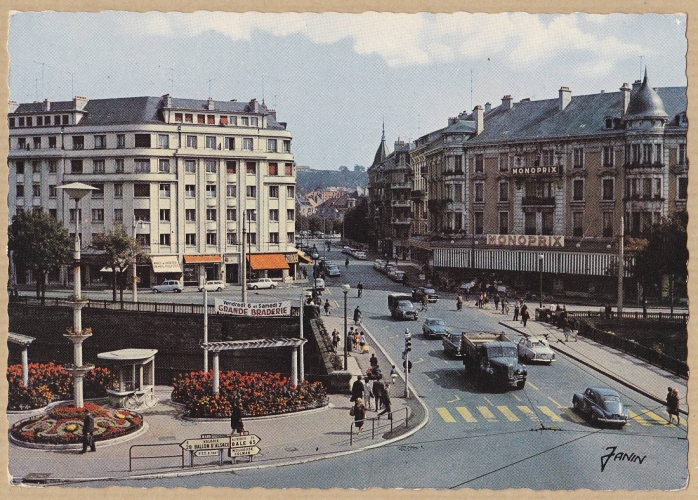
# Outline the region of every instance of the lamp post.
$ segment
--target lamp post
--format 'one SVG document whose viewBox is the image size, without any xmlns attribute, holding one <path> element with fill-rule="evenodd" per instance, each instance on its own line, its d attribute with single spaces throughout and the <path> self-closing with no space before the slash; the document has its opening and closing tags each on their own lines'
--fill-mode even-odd
<svg viewBox="0 0 698 500">
<path fill-rule="evenodd" d="M 347 325 L 347 295 L 350 288 L 350 284 L 344 284 L 342 285 L 344 297 L 344 336 L 343 340 L 344 348 L 344 370 L 347 371 L 348 357 L 348 345 L 347 332 L 348 334 Z"/>
<path fill-rule="evenodd" d="M 539 254 L 538 258 L 539 264 L 539 279 L 540 287 L 539 306 L 541 310 L 543 306 L 543 262 L 544 258 L 543 254 Z"/>
<path fill-rule="evenodd" d="M 85 339 L 90 336 L 91 332 L 83 331 L 82 325 L 81 310 L 86 302 L 82 299 L 81 286 L 81 274 L 80 270 L 81 260 L 81 249 L 80 228 L 79 201 L 89 193 L 97 189 L 83 183 L 76 182 L 57 187 L 61 189 L 71 198 L 75 200 L 75 218 L 76 224 L 74 244 L 74 271 L 73 275 L 74 289 L 71 305 L 74 313 L 72 331 L 65 336 L 73 343 L 74 351 L 74 362 L 72 366 L 66 366 L 65 370 L 73 374 L 74 382 L 74 407 L 83 409 L 83 378 L 85 373 L 95 367 L 89 364 L 83 365 L 82 356 L 82 344 Z"/>
<path fill-rule="evenodd" d="M 318 268 L 317 263 L 318 255 L 315 243 L 312 248 L 312 253 L 311 255 L 314 261 L 313 274 L 313 289 L 314 301 L 317 296 L 317 280 Z"/>
<path fill-rule="evenodd" d="M 132 298 L 134 303 L 138 302 L 137 287 L 138 278 L 137 275 L 137 261 L 134 256 L 133 265 L 133 286 L 132 291 L 133 295 Z M 136 242 L 136 234 L 137 228 L 139 224 L 143 224 L 142 220 L 137 221 L 134 216 L 133 223 L 132 239 Z"/>
<path fill-rule="evenodd" d="M 475 217 L 473 211 L 466 207 L 465 210 L 470 214 L 471 220 L 471 228 L 472 226 L 471 235 L 471 246 L 470 259 L 469 265 L 474 279 L 474 274 L 475 260 L 474 256 L 475 246 Z"/>
<path fill-rule="evenodd" d="M 619 248 L 618 249 L 618 292 L 617 309 L 618 317 L 619 319 L 622 315 L 624 296 L 623 281 L 624 277 L 624 218 L 621 214 L 620 223 Z"/>
</svg>

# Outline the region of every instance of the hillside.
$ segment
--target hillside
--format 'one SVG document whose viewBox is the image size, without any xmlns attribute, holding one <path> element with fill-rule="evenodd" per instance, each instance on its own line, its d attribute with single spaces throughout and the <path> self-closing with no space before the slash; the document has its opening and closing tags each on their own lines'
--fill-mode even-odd
<svg viewBox="0 0 698 500">
<path fill-rule="evenodd" d="M 297 188 L 300 194 L 307 193 L 316 189 L 321 189 L 329 187 L 344 187 L 352 189 L 359 187 L 366 188 L 368 183 L 368 174 L 364 171 L 358 171 L 316 170 L 312 170 L 307 171 L 297 171 Z"/>
</svg>

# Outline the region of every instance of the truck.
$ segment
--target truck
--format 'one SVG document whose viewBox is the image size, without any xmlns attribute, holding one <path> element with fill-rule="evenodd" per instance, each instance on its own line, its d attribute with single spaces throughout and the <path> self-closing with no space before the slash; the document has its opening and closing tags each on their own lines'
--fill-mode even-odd
<svg viewBox="0 0 698 500">
<path fill-rule="evenodd" d="M 508 338 L 504 333 L 486 332 L 463 332 L 461 336 L 461 347 L 460 351 L 463 360 L 465 376 L 472 378 L 484 384 L 488 384 L 500 388 L 510 388 L 523 389 L 526 383 L 527 371 L 518 361 L 518 354 L 517 345 Z"/>
<path fill-rule="evenodd" d="M 395 319 L 405 319 L 418 320 L 418 313 L 411 300 L 411 295 L 400 293 L 396 293 L 388 295 L 388 307 L 392 317 Z"/>
</svg>

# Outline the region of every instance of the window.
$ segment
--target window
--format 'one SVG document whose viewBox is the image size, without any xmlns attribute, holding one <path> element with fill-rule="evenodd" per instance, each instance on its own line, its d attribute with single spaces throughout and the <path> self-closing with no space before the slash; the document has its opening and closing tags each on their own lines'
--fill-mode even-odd
<svg viewBox="0 0 698 500">
<path fill-rule="evenodd" d="M 476 154 L 474 158 L 474 171 L 477 172 L 484 172 L 484 158 L 482 154 Z"/>
<path fill-rule="evenodd" d="M 217 171 L 217 164 L 216 160 L 205 160 L 205 169 L 206 173 L 210 173 L 215 174 Z"/>
<path fill-rule="evenodd" d="M 94 160 L 93 163 L 93 173 L 96 174 L 101 174 L 105 173 L 105 160 L 99 159 L 101 160 Z"/>
<path fill-rule="evenodd" d="M 241 117 L 241 126 L 249 126 L 249 118 L 247 117 Z"/>
<path fill-rule="evenodd" d="M 91 194 L 93 199 L 103 199 L 104 197 L 104 184 L 100 183 L 99 184 L 93 183 L 92 182 L 92 186 L 96 188 Z"/>
<path fill-rule="evenodd" d="M 236 221 L 237 219 L 237 210 L 233 208 L 228 208 L 226 211 L 226 220 L 229 221 Z"/>
<path fill-rule="evenodd" d="M 32 161 L 32 173 L 39 174 L 41 173 L 41 162 L 39 161 Z"/>
<path fill-rule="evenodd" d="M 134 209 L 134 220 L 138 221 L 149 222 L 150 222 L 150 210 L 148 209 Z"/>
<path fill-rule="evenodd" d="M 185 197 L 190 198 L 195 198 L 196 196 L 196 186 L 194 185 L 185 185 Z"/>
<path fill-rule="evenodd" d="M 287 221 L 294 221 L 295 219 L 295 213 L 294 209 L 287 209 L 287 217 L 286 215 Z"/>
<path fill-rule="evenodd" d="M 250 120 L 250 125 L 253 126 L 258 126 L 258 118 L 256 117 L 251 117 Z"/>
<path fill-rule="evenodd" d="M 256 198 L 256 186 L 247 186 L 246 189 L 246 196 L 249 198 Z"/>
<path fill-rule="evenodd" d="M 293 174 L 293 164 L 291 163 L 286 163 L 285 166 L 285 175 L 290 176 L 294 175 Z"/>
<path fill-rule="evenodd" d="M 572 217 L 573 215 L 573 235 L 576 237 L 582 237 L 584 232 L 583 229 L 583 212 L 573 212 Z"/>
<path fill-rule="evenodd" d="M 41 149 L 41 137 L 34 137 L 33 140 L 33 148 L 36 149 Z"/>
<path fill-rule="evenodd" d="M 268 139 L 267 142 L 267 148 L 268 152 L 277 152 L 277 140 L 275 139 Z"/>
<path fill-rule="evenodd" d="M 196 222 L 196 209 L 185 209 L 185 220 L 188 222 Z"/>
<path fill-rule="evenodd" d="M 500 153 L 499 156 L 499 171 L 502 172 L 508 171 L 509 158 L 508 153 Z"/>
<path fill-rule="evenodd" d="M 278 198 L 279 196 L 279 186 L 269 186 L 269 197 L 272 198 Z"/>
<path fill-rule="evenodd" d="M 216 149 L 216 137 L 214 136 L 206 136 L 205 139 L 205 148 L 208 149 Z"/>
<path fill-rule="evenodd" d="M 228 150 L 234 150 L 235 148 L 235 138 L 233 137 L 226 137 L 225 140 L 225 149 Z"/>
<path fill-rule="evenodd" d="M 235 126 L 237 126 L 237 117 L 235 116 L 229 116 L 228 119 L 229 124 Z"/>
<path fill-rule="evenodd" d="M 293 186 L 288 186 L 286 187 L 287 193 L 287 198 L 293 199 L 295 195 L 294 196 L 295 191 L 295 187 Z"/>
<path fill-rule="evenodd" d="M 677 193 L 677 199 L 683 200 L 687 199 L 687 193 L 688 181 L 687 177 L 678 177 L 677 182 L 678 182 Z"/>
<path fill-rule="evenodd" d="M 182 122 L 183 120 L 183 113 L 175 113 L 175 122 Z"/>
<path fill-rule="evenodd" d="M 118 199 L 123 198 L 123 184 L 119 183 L 115 183 L 113 186 L 114 190 L 114 198 Z"/>
<path fill-rule="evenodd" d="M 542 218 L 542 229 L 541 234 L 546 235 L 553 235 L 553 211 L 547 212 L 542 212 L 541 216 Z"/>
<path fill-rule="evenodd" d="M 160 209 L 159 213 L 160 217 L 159 220 L 162 222 L 168 222 L 171 220 L 170 215 L 170 209 Z"/>
<path fill-rule="evenodd" d="M 584 179 L 573 179 L 573 200 L 579 201 L 584 199 Z"/>
<path fill-rule="evenodd" d="M 295 239 L 295 233 L 293 232 L 287 232 L 287 237 L 286 241 L 290 243 L 294 243 Z"/>
<path fill-rule="evenodd" d="M 106 135 L 96 135 L 94 136 L 94 140 L 95 146 L 94 144 L 95 149 L 105 149 L 106 147 Z"/>
<path fill-rule="evenodd" d="M 214 184 L 207 184 L 205 187 L 206 197 L 209 198 L 216 198 L 216 185 Z"/>
<path fill-rule="evenodd" d="M 26 138 L 18 138 L 17 143 L 18 150 L 19 149 L 28 149 L 28 144 L 27 146 Z"/>
<path fill-rule="evenodd" d="M 686 157 L 686 144 L 684 143 L 679 143 L 678 145 L 677 160 L 678 164 L 681 165 L 685 165 L 687 164 Z"/>
<path fill-rule="evenodd" d="M 474 201 L 477 202 L 483 202 L 484 200 L 484 183 L 480 182 L 476 182 L 475 184 L 474 182 Z"/>
<path fill-rule="evenodd" d="M 653 158 L 652 157 L 653 145 L 651 144 L 643 144 L 642 147 L 643 152 L 642 157 L 642 162 L 647 164 L 651 163 Z"/>
<path fill-rule="evenodd" d="M 150 173 L 150 159 L 135 159 L 134 162 L 134 171 L 137 173 Z"/>
<path fill-rule="evenodd" d="M 77 213 L 75 209 L 69 209 L 69 218 L 70 222 L 76 222 L 76 213 L 78 218 L 82 219 L 81 209 L 77 210 Z"/>
<path fill-rule="evenodd" d="M 194 160 L 185 160 L 185 173 L 196 173 L 196 161 Z"/>
<path fill-rule="evenodd" d="M 150 134 L 135 134 L 135 147 L 138 148 L 150 148 L 151 146 L 151 138 Z"/>
<path fill-rule="evenodd" d="M 57 147 L 57 139 L 55 136 L 52 136 L 48 137 L 48 145 L 49 149 L 56 149 Z"/>
<path fill-rule="evenodd" d="M 197 136 L 193 135 L 187 135 L 186 138 L 186 144 L 187 148 L 192 149 L 197 149 L 198 142 L 197 140 Z"/>
<path fill-rule="evenodd" d="M 104 210 L 102 209 L 92 209 L 92 222 L 104 222 Z"/>
<path fill-rule="evenodd" d="M 499 183 L 499 201 L 504 202 L 509 201 L 509 183 L 505 181 L 503 181 Z"/>
<path fill-rule="evenodd" d="M 199 114 L 197 116 L 197 123 L 200 124 L 205 124 L 205 115 Z"/>
<path fill-rule="evenodd" d="M 57 167 L 58 163 L 57 160 L 53 159 L 49 160 L 48 161 L 48 172 L 51 173 L 56 173 L 57 171 Z"/>
<path fill-rule="evenodd" d="M 168 159 L 160 159 L 158 163 L 158 172 L 161 173 L 170 173 L 170 160 Z"/>
<path fill-rule="evenodd" d="M 252 175 L 256 174 L 256 162 L 246 162 L 246 170 L 247 174 L 252 174 Z"/>
<path fill-rule="evenodd" d="M 71 160 L 71 173 L 76 174 L 82 174 L 83 172 L 83 164 L 82 160 Z"/>
<path fill-rule="evenodd" d="M 504 234 L 509 234 L 509 213 L 507 212 L 499 212 L 499 234 L 506 235 Z"/>
<path fill-rule="evenodd" d="M 237 170 L 237 161 L 233 160 L 227 160 L 226 163 L 226 171 L 228 175 L 231 175 L 236 174 Z"/>
<path fill-rule="evenodd" d="M 270 209 L 269 212 L 269 220 L 272 221 L 278 222 L 279 218 L 279 213 L 278 209 Z"/>
<path fill-rule="evenodd" d="M 171 194 L 171 188 L 170 184 L 160 184 L 159 187 L 159 196 L 161 199 L 166 198 L 170 198 Z"/>
<path fill-rule="evenodd" d="M 114 209 L 114 211 L 113 218 L 115 223 L 123 223 L 123 209 Z"/>
<path fill-rule="evenodd" d="M 462 173 L 463 171 L 462 156 L 459 155 L 454 157 L 454 168 L 456 173 Z M 404 160 L 402 163 L 404 164 Z"/>
<path fill-rule="evenodd" d="M 246 217 L 248 221 L 256 221 L 256 210 L 254 209 L 248 209 L 246 212 Z"/>
<path fill-rule="evenodd" d="M 236 185 L 234 184 L 227 184 L 226 189 L 226 196 L 229 198 L 235 198 L 237 194 Z"/>
<path fill-rule="evenodd" d="M 158 148 L 165 149 L 169 149 L 169 135 L 165 134 L 158 134 Z"/>
<path fill-rule="evenodd" d="M 171 240 L 171 235 L 168 233 L 162 233 L 159 235 L 159 239 L 160 245 L 165 246 L 170 246 Z"/>
<path fill-rule="evenodd" d="M 10 118 L 9 117 L 8 122 L 10 128 L 14 128 L 15 126 L 15 118 Z"/>
<path fill-rule="evenodd" d="M 614 178 L 604 178 L 602 181 L 602 200 L 614 200 Z"/>
<path fill-rule="evenodd" d="M 253 149 L 253 142 L 252 138 L 243 138 L 242 149 L 248 151 L 252 151 Z"/>
<path fill-rule="evenodd" d="M 660 164 L 664 163 L 663 162 L 663 152 L 662 145 L 660 144 L 656 144 L 655 147 L 655 163 Z"/>
<path fill-rule="evenodd" d="M 74 136 L 72 137 L 73 149 L 76 150 L 80 150 L 84 149 L 84 136 Z"/>
<path fill-rule="evenodd" d="M 216 221 L 216 209 L 214 209 L 208 208 L 210 209 L 206 209 L 206 220 L 210 222 L 212 222 Z"/>
<path fill-rule="evenodd" d="M 55 185 L 49 185 L 49 198 L 56 198 L 57 196 L 57 186 Z"/>
<path fill-rule="evenodd" d="M 19 175 L 23 175 L 24 173 L 24 162 L 22 161 L 17 161 L 16 164 L 16 174 Z"/>
<path fill-rule="evenodd" d="M 49 215 L 55 219 L 57 219 L 57 209 L 49 209 L 48 211 Z"/>
<path fill-rule="evenodd" d="M 279 233 L 277 232 L 270 232 L 269 235 L 269 242 L 273 244 L 278 244 L 279 242 Z"/>
<path fill-rule="evenodd" d="M 613 212 L 607 211 L 602 213 L 602 231 L 603 237 L 613 237 Z"/>
<path fill-rule="evenodd" d="M 120 149 L 125 148 L 125 134 L 118 134 L 116 135 L 117 143 L 116 147 Z"/>
<path fill-rule="evenodd" d="M 187 123 L 193 123 L 193 114 L 189 113 L 186 113 L 184 116 L 184 121 Z"/>
<path fill-rule="evenodd" d="M 526 235 L 533 235 L 537 234 L 536 213 L 534 212 L 525 212 L 525 222 L 524 220 L 525 225 L 524 230 Z"/>
<path fill-rule="evenodd" d="M 40 197 L 41 195 L 41 185 L 39 184 L 33 184 L 32 187 L 32 191 L 33 197 Z"/>
<path fill-rule="evenodd" d="M 573 167 L 576 168 L 583 168 L 584 166 L 584 159 L 583 148 L 574 148 L 573 151 Z"/>
<path fill-rule="evenodd" d="M 194 233 L 186 233 L 185 236 L 185 245 L 190 246 L 195 246 L 196 244 L 196 234 Z"/>
<path fill-rule="evenodd" d="M 217 243 L 217 234 L 214 232 L 207 232 L 206 237 L 206 244 L 208 245 L 215 246 Z"/>
<path fill-rule="evenodd" d="M 291 147 L 291 141 L 289 140 L 284 140 L 283 143 L 283 152 L 286 153 L 290 153 Z"/>
<path fill-rule="evenodd" d="M 118 173 L 123 173 L 124 171 L 124 159 L 118 158 L 120 159 L 115 159 L 115 172 Z"/>
<path fill-rule="evenodd" d="M 479 212 L 474 212 L 475 226 L 475 234 L 483 234 L 484 232 L 484 214 L 485 213 L 477 211 Z"/>
<path fill-rule="evenodd" d="M 215 115 L 207 115 L 206 120 L 207 124 L 214 125 L 215 123 Z"/>
<path fill-rule="evenodd" d="M 136 234 L 136 239 L 138 243 L 142 248 L 146 248 L 150 247 L 151 241 L 150 234 Z"/>
<path fill-rule="evenodd" d="M 150 184 L 134 184 L 134 197 L 149 197 L 150 195 Z"/>
<path fill-rule="evenodd" d="M 237 237 L 236 233 L 232 232 L 228 232 L 226 236 L 227 244 L 230 245 L 237 245 Z"/>
<path fill-rule="evenodd" d="M 273 176 L 277 176 L 278 174 L 278 164 L 276 163 L 269 163 L 268 168 L 268 175 Z"/>
<path fill-rule="evenodd" d="M 639 163 L 641 158 L 640 157 L 640 144 L 633 144 L 631 145 L 632 157 L 632 163 Z"/>
<path fill-rule="evenodd" d="M 257 242 L 257 237 L 256 233 L 247 233 L 247 243 L 250 244 L 256 244 Z"/>
<path fill-rule="evenodd" d="M 603 148 L 603 157 L 602 159 L 604 168 L 605 167 L 613 167 L 614 165 L 614 152 L 613 147 L 607 146 Z"/>
</svg>

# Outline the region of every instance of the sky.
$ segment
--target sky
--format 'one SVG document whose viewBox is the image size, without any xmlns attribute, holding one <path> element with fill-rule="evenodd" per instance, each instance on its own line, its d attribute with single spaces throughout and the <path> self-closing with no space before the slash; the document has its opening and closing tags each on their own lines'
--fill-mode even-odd
<svg viewBox="0 0 698 500">
<path fill-rule="evenodd" d="M 617 91 L 623 83 L 640 79 L 646 65 L 652 86 L 686 86 L 686 18 L 683 14 L 537 15 L 522 13 L 485 14 L 295 13 L 270 14 L 209 12 L 181 13 L 136 13 L 107 11 L 99 13 L 16 12 L 10 17 L 8 48 L 10 57 L 9 85 L 11 101 L 70 100 L 75 95 L 97 98 L 170 94 L 182 98 L 250 101 L 254 97 L 277 110 L 277 120 L 289 123 L 296 163 L 320 170 L 359 165 L 369 167 L 380 141 L 383 123 L 390 151 L 395 140 L 411 140 L 447 125 L 448 118 L 488 102 L 497 107 L 506 93 L 518 101 L 557 98 L 559 87 L 568 86 L 574 95 Z"/>
</svg>

